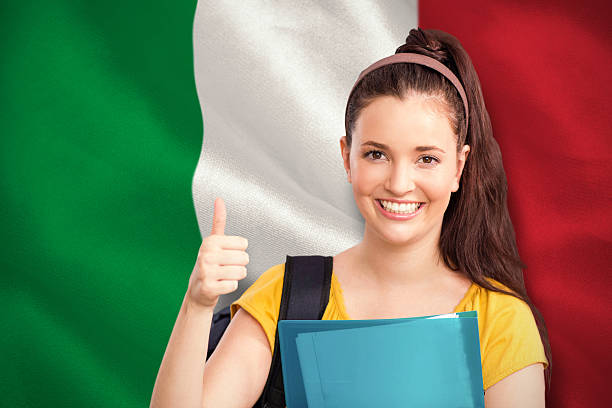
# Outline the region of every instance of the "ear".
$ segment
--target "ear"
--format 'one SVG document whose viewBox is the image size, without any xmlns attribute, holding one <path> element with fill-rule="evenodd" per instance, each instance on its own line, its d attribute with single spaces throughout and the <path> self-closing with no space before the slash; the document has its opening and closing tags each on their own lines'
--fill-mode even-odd
<svg viewBox="0 0 612 408">
<path fill-rule="evenodd" d="M 455 192 L 459 189 L 459 184 L 464 167 L 470 150 L 470 146 L 466 144 L 463 147 L 457 158 L 457 172 L 453 181 L 453 186 L 451 192 Z"/>
<path fill-rule="evenodd" d="M 346 136 L 342 136 L 340 139 L 340 143 L 341 153 L 345 170 L 347 172 L 348 182 L 351 183 L 350 164 L 350 148 L 347 144 L 347 140 Z"/>
</svg>

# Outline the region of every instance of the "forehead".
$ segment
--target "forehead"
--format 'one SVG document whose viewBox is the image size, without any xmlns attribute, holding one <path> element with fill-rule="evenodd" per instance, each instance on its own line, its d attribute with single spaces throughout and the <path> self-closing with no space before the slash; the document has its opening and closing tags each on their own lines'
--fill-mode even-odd
<svg viewBox="0 0 612 408">
<path fill-rule="evenodd" d="M 358 146 L 367 141 L 374 141 L 386 144 L 392 148 L 410 147 L 418 144 L 437 145 L 443 148 L 449 149 L 456 144 L 456 135 L 453 133 L 444 103 L 438 98 L 421 95 L 413 95 L 401 100 L 393 96 L 377 97 L 365 108 L 361 111 L 355 125 L 354 140 Z"/>
</svg>

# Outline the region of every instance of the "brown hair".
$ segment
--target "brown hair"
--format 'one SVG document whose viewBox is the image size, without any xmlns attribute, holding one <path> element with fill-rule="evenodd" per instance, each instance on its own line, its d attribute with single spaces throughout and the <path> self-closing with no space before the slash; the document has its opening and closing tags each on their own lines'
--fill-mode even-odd
<svg viewBox="0 0 612 408">
<path fill-rule="evenodd" d="M 549 364 L 544 373 L 548 391 L 550 387 L 552 362 L 550 345 L 544 319 L 527 294 L 522 271 L 526 266 L 519 257 L 514 231 L 506 203 L 507 183 L 499 147 L 493 136 L 489 115 L 486 109 L 478 77 L 470 58 L 458 40 L 448 33 L 435 29 L 423 30 L 418 28 L 410 30 L 406 43 L 397 48 L 396 53 L 407 52 L 423 54 L 434 58 L 444 64 L 459 78 L 466 92 L 469 106 L 469 127 L 465 133 L 465 117 L 463 103 L 456 88 L 443 75 L 426 66 L 410 63 L 397 63 L 384 66 L 367 74 L 356 87 L 347 104 L 347 144 L 350 148 L 354 126 L 360 112 L 377 97 L 390 95 L 402 99 L 411 92 L 438 97 L 445 106 L 451 126 L 457 138 L 457 153 L 466 144 L 470 145 L 470 152 L 465 164 L 458 190 L 452 194 L 443 218 L 439 247 L 445 264 L 452 270 L 465 272 L 476 284 L 489 290 L 515 296 L 528 304 L 534 316 Z M 511 289 L 514 293 L 508 292 L 491 284 L 486 278 L 492 278 Z"/>
</svg>

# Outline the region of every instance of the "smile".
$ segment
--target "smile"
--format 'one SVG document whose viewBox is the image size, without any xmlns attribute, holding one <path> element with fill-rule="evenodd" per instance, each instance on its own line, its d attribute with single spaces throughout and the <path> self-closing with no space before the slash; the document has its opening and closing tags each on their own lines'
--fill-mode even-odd
<svg viewBox="0 0 612 408">
<path fill-rule="evenodd" d="M 377 207 L 385 217 L 395 220 L 406 220 L 411 219 L 417 216 L 421 212 L 423 207 L 425 207 L 426 203 L 415 203 L 401 204 L 393 203 L 388 201 L 380 200 L 376 199 Z"/>
</svg>

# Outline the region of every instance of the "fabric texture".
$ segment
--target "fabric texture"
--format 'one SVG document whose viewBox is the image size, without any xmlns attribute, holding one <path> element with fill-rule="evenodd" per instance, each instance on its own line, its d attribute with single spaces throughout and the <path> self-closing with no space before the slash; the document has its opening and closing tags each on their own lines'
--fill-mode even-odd
<svg viewBox="0 0 612 408">
<path fill-rule="evenodd" d="M 478 314 L 478 320 L 483 378 L 483 386 L 485 390 L 507 376 L 529 365 L 540 362 L 547 368 L 548 364 L 535 320 L 529 306 L 523 301 L 513 296 L 491 291 L 472 282 L 465 295 L 452 312 L 476 310 Z M 278 315 L 280 307 L 284 276 L 285 262 L 268 268 L 230 307 L 232 319 L 240 307 L 254 317 L 264 329 L 273 354 Z M 350 320 L 345 308 L 342 289 L 334 273 L 332 273 L 329 301 L 321 320 Z M 500 288 L 511 291 L 508 287 L 493 279 L 488 278 L 491 283 Z"/>
<path fill-rule="evenodd" d="M 600 392 L 609 388 L 609 375 L 612 364 L 612 324 L 601 324 L 602 315 L 612 309 L 612 273 L 609 262 L 612 251 L 612 144 L 610 128 L 612 121 L 612 81 L 608 80 L 612 57 L 612 2 L 600 0 L 589 2 L 587 8 L 580 2 L 564 0 L 552 2 L 475 0 L 467 8 L 463 2 L 447 0 L 419 1 L 419 26 L 425 29 L 436 28 L 451 33 L 459 39 L 470 56 L 482 84 L 482 92 L 491 121 L 494 136 L 501 149 L 508 185 L 507 205 L 511 216 L 521 259 L 527 266 L 524 270 L 525 283 L 529 296 L 543 316 L 548 331 L 551 350 L 551 387 L 546 396 L 546 406 L 559 408 L 612 407 L 612 393 Z"/>
<path fill-rule="evenodd" d="M 344 134 L 344 115 L 349 92 L 360 71 L 374 62 L 393 53 L 417 24 L 417 1 L 390 0 L 383 3 L 335 1 L 267 2 L 258 0 L 235 7 L 226 2 L 198 1 L 193 27 L 194 71 L 197 94 L 202 109 L 203 135 L 201 151 L 192 181 L 193 203 L 202 237 L 210 234 L 215 197 L 222 197 L 227 207 L 226 234 L 246 237 L 249 241 L 249 275 L 239 282 L 238 289 L 219 298 L 215 311 L 224 309 L 240 296 L 268 266 L 285 261 L 285 254 L 338 253 L 358 243 L 363 235 L 364 224 L 343 167 L 339 140 Z"/>
</svg>

